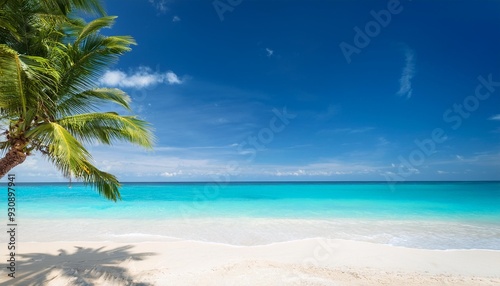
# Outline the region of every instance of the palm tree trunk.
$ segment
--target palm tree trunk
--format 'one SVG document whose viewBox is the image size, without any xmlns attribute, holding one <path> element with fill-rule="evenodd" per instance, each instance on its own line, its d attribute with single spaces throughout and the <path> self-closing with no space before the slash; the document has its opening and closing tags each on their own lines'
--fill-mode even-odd
<svg viewBox="0 0 500 286">
<path fill-rule="evenodd" d="M 7 153 L 1 160 L 0 158 L 0 178 L 1 178 L 6 174 L 13 168 L 18 165 L 24 162 L 27 156 L 26 154 L 20 151 L 15 148 L 11 148 Z"/>
</svg>

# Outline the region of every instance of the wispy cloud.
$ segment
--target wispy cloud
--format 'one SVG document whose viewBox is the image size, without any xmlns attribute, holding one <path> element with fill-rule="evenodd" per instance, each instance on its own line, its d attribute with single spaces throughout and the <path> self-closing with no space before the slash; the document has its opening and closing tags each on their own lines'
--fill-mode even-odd
<svg viewBox="0 0 500 286">
<path fill-rule="evenodd" d="M 265 49 L 268 57 L 269 57 L 273 56 L 274 52 L 275 51 L 269 48 L 267 48 Z"/>
<path fill-rule="evenodd" d="M 167 0 L 149 0 L 149 4 L 150 2 L 160 13 L 164 13 L 170 9 L 167 6 Z"/>
<path fill-rule="evenodd" d="M 150 68 L 146 67 L 140 67 L 134 72 L 130 73 L 126 73 L 122 71 L 118 70 L 111 70 L 107 71 L 101 79 L 100 82 L 103 86 L 108 86 L 126 88 L 131 88 L 140 89 L 164 83 L 172 85 L 177 84 L 182 84 L 182 80 L 172 71 L 169 71 L 165 73 L 153 72 Z"/>
<path fill-rule="evenodd" d="M 343 128 L 331 129 L 323 130 L 319 131 L 319 134 L 335 134 L 342 133 L 351 134 L 355 134 L 364 133 L 376 129 L 372 127 L 363 127 L 361 128 Z"/>
<path fill-rule="evenodd" d="M 496 114 L 498 115 L 495 115 L 489 118 L 491 120 L 496 120 L 500 121 L 500 114 Z"/>
<path fill-rule="evenodd" d="M 366 127 L 362 128 L 357 128 L 344 130 L 351 134 L 362 133 L 370 131 L 374 129 L 373 127 Z"/>
<path fill-rule="evenodd" d="M 402 96 L 406 96 L 407 99 L 411 98 L 413 90 L 412 89 L 412 85 L 411 81 L 414 76 L 415 72 L 415 55 L 413 50 L 407 48 L 405 52 L 405 65 L 402 72 L 399 82 L 400 82 L 400 88 L 397 93 L 397 95 Z"/>
<path fill-rule="evenodd" d="M 500 150 L 488 150 L 490 151 L 478 152 L 470 154 L 444 154 L 445 156 L 440 158 L 436 158 L 433 160 L 429 159 L 426 164 L 429 166 L 440 166 L 449 165 L 449 167 L 454 167 L 461 166 L 462 170 L 464 168 L 462 164 L 472 164 L 477 165 L 488 166 L 493 165 L 500 166 Z M 498 172 L 498 169 L 493 171 Z"/>
<path fill-rule="evenodd" d="M 181 84 L 182 82 L 174 72 L 170 71 L 169 70 L 166 74 L 166 80 L 168 83 L 169 84 Z"/>
<path fill-rule="evenodd" d="M 267 175 L 273 177 L 300 177 L 304 178 L 319 177 L 326 177 L 335 178 L 339 176 L 348 176 L 357 175 L 366 176 L 367 174 L 371 174 L 377 177 L 380 171 L 378 167 L 361 162 L 331 161 L 327 162 L 319 162 L 293 166 L 274 166 L 270 165 L 268 166 L 262 165 L 258 166 L 254 166 L 253 171 L 262 175 Z"/>
<path fill-rule="evenodd" d="M 326 111 L 322 111 L 315 113 L 315 118 L 319 120 L 328 120 L 330 119 L 339 113 L 340 108 L 339 106 L 330 104 L 327 108 Z"/>
<path fill-rule="evenodd" d="M 460 174 L 460 172 L 454 171 L 449 171 L 437 170 L 437 172 L 436 173 L 440 175 L 453 174 Z"/>
<path fill-rule="evenodd" d="M 172 22 L 177 22 L 181 21 L 181 18 L 178 16 L 176 15 L 172 18 Z"/>
<path fill-rule="evenodd" d="M 371 174 L 370 178 L 377 178 L 379 171 L 377 166 L 362 162 L 336 161 L 327 161 L 298 164 L 269 164 L 253 162 L 249 165 L 246 161 L 248 154 L 239 154 L 236 146 L 227 145 L 212 147 L 178 148 L 162 147 L 156 148 L 154 154 L 139 152 L 132 147 L 124 146 L 116 147 L 128 154 L 125 158 L 117 153 L 106 152 L 104 147 L 97 147 L 92 152 L 96 157 L 101 159 L 95 163 L 102 169 L 128 179 L 142 177 L 148 177 L 152 180 L 195 181 L 201 180 L 206 181 L 222 175 L 229 176 L 228 179 L 234 181 L 257 178 L 278 179 L 301 179 L 325 177 L 337 178 L 339 176 L 357 176 L 364 177 Z M 134 168 L 130 170 L 129 165 L 134 163 Z"/>
<path fill-rule="evenodd" d="M 24 163 L 17 166 L 12 170 L 13 173 L 20 174 L 19 176 L 20 180 L 25 181 L 37 181 L 41 182 L 52 181 L 68 181 L 60 173 L 55 167 L 39 154 L 35 153 L 35 154 L 27 157 Z"/>
<path fill-rule="evenodd" d="M 390 144 L 390 142 L 384 137 L 379 137 L 378 140 L 378 145 L 379 147 L 384 146 L 386 146 Z"/>
<path fill-rule="evenodd" d="M 461 174 L 468 172 L 467 166 L 476 169 L 481 166 L 487 168 L 492 176 L 498 173 L 500 158 L 500 152 L 495 151 L 472 155 L 466 158 L 454 155 L 445 162 L 441 161 L 435 161 L 429 162 L 429 168 L 409 168 L 406 164 L 395 163 L 388 165 L 381 162 L 377 162 L 360 155 L 355 158 L 321 158 L 314 160 L 283 164 L 284 163 L 247 162 L 250 153 L 238 153 L 238 144 L 219 145 L 215 146 L 173 147 L 161 146 L 155 148 L 154 152 L 143 151 L 136 147 L 123 144 L 117 144 L 112 148 L 117 152 L 110 152 L 110 146 L 96 146 L 89 148 L 95 159 L 95 163 L 98 168 L 116 175 L 123 181 L 210 181 L 222 177 L 230 181 L 255 180 L 380 180 L 387 176 L 397 176 L 401 169 L 412 173 L 416 179 L 425 174 L 434 174 L 438 176 L 455 176 L 450 178 L 459 179 Z M 16 167 L 15 171 L 22 175 L 24 181 L 66 181 L 54 167 L 40 156 L 36 155 L 27 159 L 24 164 Z"/>
</svg>

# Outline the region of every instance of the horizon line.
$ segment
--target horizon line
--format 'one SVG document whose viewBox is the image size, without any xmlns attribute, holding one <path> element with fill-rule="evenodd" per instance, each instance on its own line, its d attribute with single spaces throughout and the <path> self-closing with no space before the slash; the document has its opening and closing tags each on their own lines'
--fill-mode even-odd
<svg viewBox="0 0 500 286">
<path fill-rule="evenodd" d="M 285 181 L 257 180 L 255 181 L 230 181 L 226 182 L 208 181 L 123 181 L 119 183 L 124 184 L 152 183 L 161 184 L 221 184 L 244 183 L 385 183 L 389 184 L 408 183 L 445 183 L 468 182 L 500 182 L 500 180 L 429 180 L 407 181 L 396 181 L 374 180 L 360 180 L 350 181 L 346 180 L 332 181 L 323 180 L 309 181 Z M 55 181 L 51 182 L 17 182 L 17 184 L 84 184 L 90 184 L 92 183 L 78 182 L 68 182 Z"/>
</svg>

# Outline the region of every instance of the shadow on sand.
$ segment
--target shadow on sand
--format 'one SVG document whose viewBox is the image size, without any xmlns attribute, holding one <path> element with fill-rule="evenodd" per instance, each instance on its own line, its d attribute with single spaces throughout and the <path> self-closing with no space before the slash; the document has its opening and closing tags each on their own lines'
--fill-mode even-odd
<svg viewBox="0 0 500 286">
<path fill-rule="evenodd" d="M 124 285 L 147 286 L 154 284 L 142 283 L 134 280 L 127 268 L 118 265 L 124 262 L 137 261 L 143 260 L 148 256 L 156 255 L 153 253 L 134 253 L 130 251 L 134 246 L 128 245 L 104 251 L 104 247 L 96 248 L 87 248 L 75 246 L 76 251 L 72 253 L 68 253 L 64 250 L 60 249 L 58 255 L 39 253 L 19 254 L 20 258 L 18 263 L 19 267 L 17 272 L 16 278 L 6 282 L 0 283 L 0 286 L 15 285 L 29 285 L 37 286 L 46 285 L 49 281 L 59 277 L 68 281 L 69 285 L 101 285 L 102 281 L 107 281 L 114 285 Z"/>
</svg>

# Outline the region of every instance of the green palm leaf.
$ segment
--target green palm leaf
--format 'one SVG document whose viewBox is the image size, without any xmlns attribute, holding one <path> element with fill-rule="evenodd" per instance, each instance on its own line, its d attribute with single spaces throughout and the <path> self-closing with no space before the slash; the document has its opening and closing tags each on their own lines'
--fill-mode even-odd
<svg viewBox="0 0 500 286">
<path fill-rule="evenodd" d="M 97 142 L 107 144 L 111 144 L 114 140 L 121 141 L 126 141 L 147 148 L 153 148 L 154 139 L 150 132 L 150 124 L 133 116 L 121 116 L 116 113 L 110 112 L 105 113 L 94 113 L 82 114 L 71 116 L 58 120 L 58 123 L 65 128 L 79 140 L 89 143 L 93 143 Z"/>
<path fill-rule="evenodd" d="M 90 184 L 97 189 L 98 192 L 107 198 L 115 201 L 120 198 L 118 188 L 120 185 L 117 179 L 110 174 L 100 171 L 90 163 L 91 155 L 78 140 L 74 137 L 62 126 L 57 123 L 43 123 L 38 126 L 27 133 L 26 137 L 30 139 L 34 139 L 42 145 L 47 147 L 45 154 L 52 163 L 62 172 L 64 176 L 69 177 L 73 176 L 78 179 L 82 179 L 85 183 Z"/>
<path fill-rule="evenodd" d="M 0 96 L 0 107 L 3 113 L 7 112 L 13 109 L 20 107 L 24 110 L 26 110 L 26 100 L 22 78 L 23 70 L 17 52 L 9 48 L 8 46 L 0 44 Z"/>
<path fill-rule="evenodd" d="M 51 67 L 48 59 L 36 56 L 18 55 L 17 52 L 4 45 L 0 44 L 0 67 L 2 67 L 0 74 L 1 78 L 0 83 L 0 107 L 4 113 L 9 112 L 13 114 L 17 113 L 21 118 L 25 118 L 28 107 L 36 106 L 43 101 L 48 105 L 54 105 L 54 102 L 50 99 L 54 98 L 57 91 L 56 85 L 58 80 L 59 74 Z"/>
<path fill-rule="evenodd" d="M 80 93 L 96 87 L 96 83 L 105 70 L 113 63 L 117 60 L 120 55 L 130 50 L 130 46 L 136 42 L 130 37 L 126 36 L 120 36 L 106 37 L 93 34 L 86 38 L 77 46 L 69 46 L 67 51 L 72 61 L 66 63 L 66 67 L 64 67 L 64 73 L 62 77 L 61 86 L 63 88 L 62 93 L 69 93 L 71 94 Z"/>
<path fill-rule="evenodd" d="M 41 0 L 41 4 L 44 8 L 44 10 L 51 11 L 55 11 L 64 15 L 68 15 L 71 11 L 76 9 L 94 14 L 100 15 L 104 15 L 106 14 L 101 4 L 101 1 L 97 0 Z"/>
<path fill-rule="evenodd" d="M 78 94 L 66 96 L 58 102 L 58 110 L 62 116 L 65 116 L 80 113 L 85 113 L 97 110 L 97 107 L 105 103 L 114 103 L 128 110 L 131 110 L 129 105 L 131 100 L 127 94 L 121 90 L 113 88 L 96 88 L 98 89 L 88 90 Z"/>
<path fill-rule="evenodd" d="M 78 35 L 77 39 L 76 37 L 75 45 L 79 45 L 80 42 L 89 36 L 98 32 L 100 29 L 105 28 L 109 28 L 114 24 L 115 20 L 118 17 L 114 16 L 109 16 L 105 17 L 102 17 L 94 20 L 89 23 L 83 27 Z"/>
</svg>

